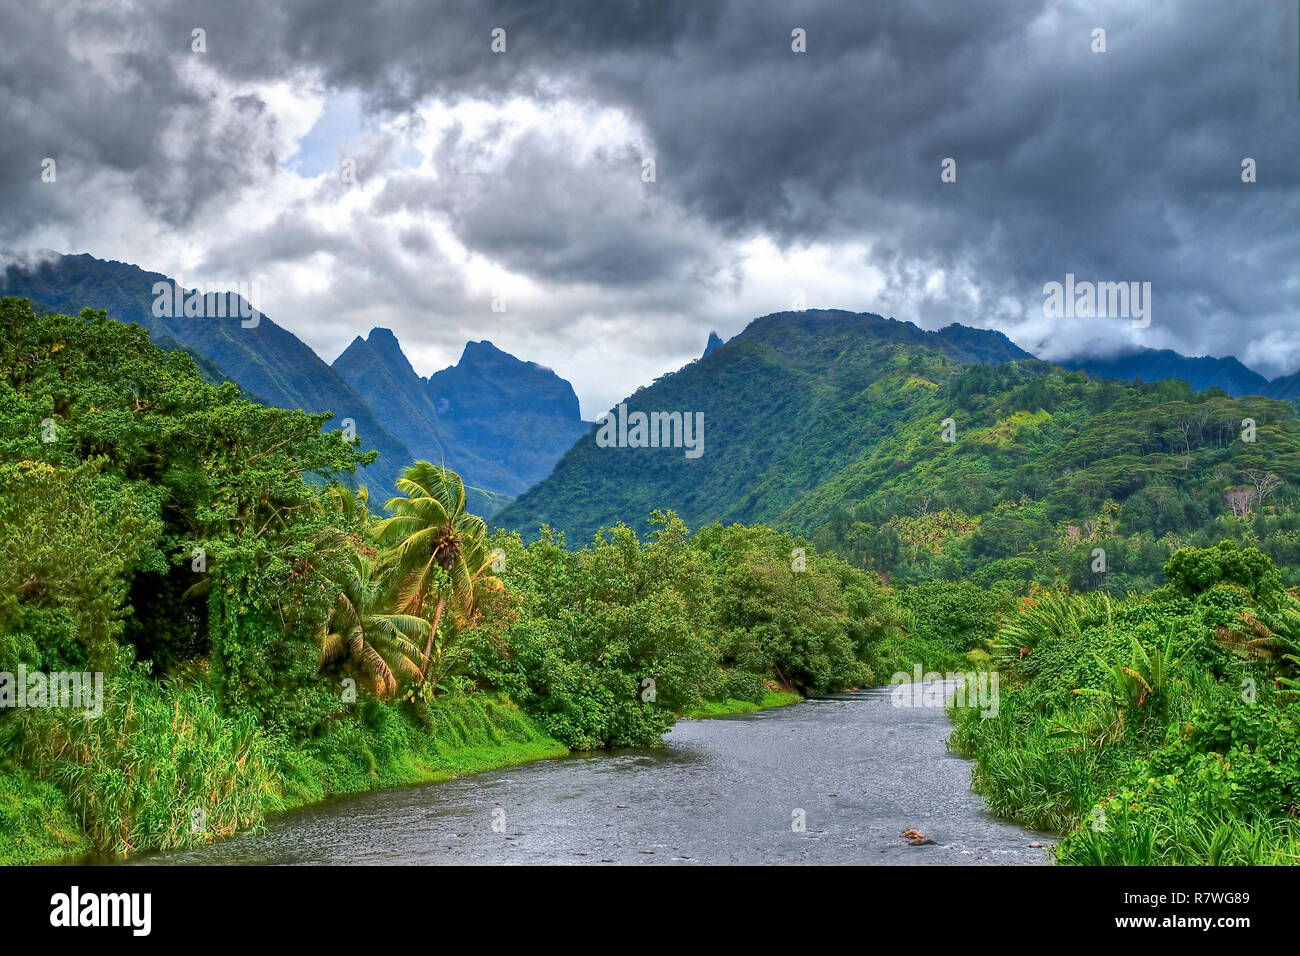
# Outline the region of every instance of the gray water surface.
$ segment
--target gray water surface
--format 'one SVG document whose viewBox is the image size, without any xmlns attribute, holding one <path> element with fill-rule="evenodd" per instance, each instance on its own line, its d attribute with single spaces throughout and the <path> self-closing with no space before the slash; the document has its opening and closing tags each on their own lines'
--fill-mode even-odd
<svg viewBox="0 0 1300 956">
<path fill-rule="evenodd" d="M 611 863 L 996 864 L 1045 864 L 1050 837 L 992 817 L 969 787 L 970 763 L 945 752 L 951 726 L 941 707 L 892 707 L 888 689 L 879 688 L 818 699 L 742 717 L 678 722 L 661 748 L 578 754 L 443 782 L 362 794 L 299 810 L 269 821 L 264 832 L 244 834 L 208 847 L 137 858 L 145 864 L 290 864 Z M 912 848 L 898 834 L 912 827 L 939 844 Z M 804 812 L 806 831 L 792 829 L 796 809 Z"/>
</svg>

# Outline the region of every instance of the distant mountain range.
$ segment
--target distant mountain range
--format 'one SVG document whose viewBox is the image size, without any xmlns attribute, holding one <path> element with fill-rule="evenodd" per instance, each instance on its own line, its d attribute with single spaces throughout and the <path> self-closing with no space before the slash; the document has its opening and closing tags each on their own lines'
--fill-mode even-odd
<svg viewBox="0 0 1300 956">
<path fill-rule="evenodd" d="M 1300 372 L 1270 380 L 1233 357 L 1186 356 L 1172 350 L 1157 350 L 1148 348 L 1112 356 L 1074 357 L 1052 363 L 1073 371 L 1082 370 L 1097 379 L 1152 382 L 1168 379 L 1182 379 L 1199 392 L 1216 386 L 1231 396 L 1241 397 L 1255 395 L 1281 400 L 1300 400 Z M 987 331 L 955 324 L 936 333 L 948 342 L 948 354 L 961 361 L 989 364 L 1009 360 L 1000 356 L 1014 353 L 1016 359 L 1030 356 L 1006 339 L 990 351 L 985 348 Z M 706 357 L 724 344 L 716 332 L 712 332 L 702 357 Z"/>
<path fill-rule="evenodd" d="M 485 342 L 468 344 L 459 363 L 424 380 L 415 374 L 391 331 L 376 328 L 367 339 L 358 338 L 331 366 L 294 335 L 262 314 L 253 326 L 236 315 L 244 300 L 235 295 L 225 311 L 235 318 L 159 317 L 153 313 L 155 283 L 174 283 L 168 276 L 84 254 L 54 257 L 31 269 L 9 264 L 0 280 L 0 295 L 27 297 L 40 309 L 75 314 L 85 307 L 105 309 L 112 318 L 141 325 L 163 348 L 182 349 L 194 355 L 207 381 L 234 380 L 248 397 L 273 406 L 334 413 L 331 429 L 351 418 L 361 445 L 381 452 L 362 478 L 378 504 L 395 492 L 394 483 L 403 468 L 418 457 L 447 464 L 465 477 L 474 510 L 487 515 L 546 475 L 565 449 L 589 426 L 581 421 L 572 387 L 547 368 L 520 361 Z"/>
<path fill-rule="evenodd" d="M 1269 380 L 1231 356 L 1220 358 L 1207 356 L 1189 357 L 1171 350 L 1145 349 L 1109 358 L 1093 357 L 1068 359 L 1055 363 L 1072 370 L 1084 370 L 1096 378 L 1151 382 L 1171 378 L 1187 381 L 1194 389 L 1200 391 L 1216 387 L 1233 396 L 1257 395 L 1280 399 L 1291 399 L 1300 396 L 1300 374 Z"/>
<path fill-rule="evenodd" d="M 468 343 L 458 363 L 425 379 L 415 373 L 391 330 L 376 328 L 364 339 L 358 336 L 331 366 L 375 409 L 381 424 L 411 448 L 436 449 L 436 462 L 440 457 L 472 483 L 513 497 L 548 475 L 563 453 L 592 425 L 580 419 L 578 398 L 569 382 L 536 363 L 524 362 L 485 341 Z"/>
<path fill-rule="evenodd" d="M 464 476 L 476 511 L 489 516 L 514 497 L 524 497 L 500 517 L 518 528 L 545 516 L 527 491 L 554 472 L 562 478 L 570 448 L 581 459 L 582 438 L 593 426 L 582 420 L 573 386 L 550 370 L 518 359 L 485 341 L 468 343 L 457 364 L 425 378 L 415 372 L 392 331 L 378 327 L 357 338 L 329 365 L 294 335 L 262 314 L 254 327 L 242 327 L 239 318 L 157 317 L 153 312 L 155 282 L 172 283 L 165 275 L 84 254 L 53 257 L 32 268 L 9 265 L 0 278 L 0 295 L 26 296 L 40 309 L 74 313 L 85 307 L 106 309 L 112 318 L 141 324 L 162 347 L 190 352 L 207 381 L 233 380 L 252 399 L 276 406 L 335 412 L 332 428 L 351 418 L 361 442 L 381 454 L 363 478 L 379 502 L 387 498 L 400 471 L 416 457 L 444 463 Z M 647 386 L 673 393 L 677 379 L 705 374 L 724 380 L 734 373 L 734 355 L 768 354 L 781 386 L 802 380 L 808 389 L 794 400 L 811 415 L 834 395 L 862 393 L 884 370 L 876 365 L 887 351 L 892 362 L 913 361 L 906 349 L 916 347 L 961 365 L 988 365 L 1033 358 L 1001 333 L 954 324 L 935 332 L 879 315 L 817 310 L 764 316 L 728 342 L 712 331 L 701 358 Z M 1300 399 L 1300 372 L 1270 381 L 1233 357 L 1190 357 L 1168 350 L 1145 349 L 1114 357 L 1081 357 L 1055 363 L 1100 379 L 1142 380 L 1184 379 L 1197 391 L 1216 387 L 1233 396 L 1259 395 L 1282 400 Z M 755 377 L 734 383 L 749 405 L 710 409 L 708 442 L 734 441 L 717 430 L 730 416 L 768 406 L 770 394 L 750 393 Z M 796 437 L 767 436 L 752 447 L 738 447 L 737 473 L 747 473 L 762 463 L 752 456 L 775 453 Z M 691 497 L 710 494 L 710 483 L 692 484 Z M 800 359 L 789 365 L 786 351 L 796 340 Z M 630 473 L 619 479 L 636 486 L 646 476 Z M 840 458 L 839 449 L 826 448 L 826 466 Z M 766 479 L 775 488 L 790 481 L 774 473 Z M 600 524 L 600 503 L 591 507 L 591 521 Z M 839 382 L 844 366 L 860 377 Z M 751 488 L 750 498 L 766 492 Z"/>
</svg>

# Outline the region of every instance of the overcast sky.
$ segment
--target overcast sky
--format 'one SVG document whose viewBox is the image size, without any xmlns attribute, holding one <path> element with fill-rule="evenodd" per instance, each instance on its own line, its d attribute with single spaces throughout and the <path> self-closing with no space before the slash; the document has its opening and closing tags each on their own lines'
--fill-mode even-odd
<svg viewBox="0 0 1300 956">
<path fill-rule="evenodd" d="M 1057 2 L 1050 0 L 569 2 L 561 4 L 358 2 L 0 2 L 0 248 L 91 253 L 199 282 L 259 282 L 261 310 L 332 361 L 358 332 L 391 327 L 422 375 L 455 362 L 466 340 L 485 339 L 571 379 L 589 419 L 649 380 L 699 355 L 712 328 L 729 338 L 756 316 L 790 308 L 801 291 L 809 307 L 873 311 L 935 329 L 952 322 L 1000 329 L 1043 358 L 1148 346 L 1238 357 L 1270 377 L 1300 369 L 1300 90 L 1296 0 Z M 1151 282 L 1151 326 L 1137 330 L 1124 318 L 1044 318 L 1043 285 L 1069 273 L 1083 280 Z M 956 159 L 957 182 L 941 182 L 941 162 Z M 44 158 L 56 159 L 56 182 L 41 181 Z M 1244 158 L 1255 159 L 1257 182 L 1242 183 Z M 505 53 L 491 50 L 493 29 L 505 29 Z M 806 31 L 806 53 L 791 50 L 794 29 Z M 1106 52 L 1094 52 L 1094 29 L 1104 28 Z M 206 52 L 194 52 L 194 29 L 205 30 Z M 344 160 L 355 163 L 355 182 L 343 182 Z"/>
</svg>

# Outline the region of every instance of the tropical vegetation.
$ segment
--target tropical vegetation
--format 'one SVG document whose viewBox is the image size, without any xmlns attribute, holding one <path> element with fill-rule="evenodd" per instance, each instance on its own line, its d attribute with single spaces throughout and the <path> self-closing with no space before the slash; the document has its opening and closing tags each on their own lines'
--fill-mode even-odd
<svg viewBox="0 0 1300 956">
<path fill-rule="evenodd" d="M 5 860 L 37 860 L 87 852 L 126 853 L 196 844 L 255 825 L 272 812 L 332 794 L 420 780 L 583 748 L 655 743 L 679 715 L 756 707 L 870 682 L 881 643 L 899 634 L 899 618 L 877 576 L 770 529 L 714 526 L 691 535 L 675 513 L 661 513 L 646 540 L 620 525 L 572 551 L 555 535 L 528 544 L 469 513 L 460 476 L 425 461 L 407 466 L 381 516 L 373 515 L 357 474 L 374 457 L 328 427 L 329 417 L 253 404 L 232 383 L 207 384 L 189 353 L 161 350 L 142 330 L 88 309 L 79 316 L 37 315 L 24 299 L 0 301 L 0 578 L 0 671 L 99 672 L 105 678 L 101 715 L 60 707 L 19 707 L 0 711 L 0 816 Z"/>
<path fill-rule="evenodd" d="M 741 481 L 677 456 L 653 482 L 622 474 L 644 511 L 634 521 L 602 520 L 579 539 L 553 527 L 493 529 L 472 511 L 460 476 L 430 461 L 407 462 L 380 508 L 364 468 L 375 459 L 329 416 L 252 403 L 230 382 L 208 380 L 190 353 L 158 347 L 145 331 L 87 309 L 77 316 L 37 313 L 25 299 L 0 300 L 0 671 L 102 673 L 101 713 L 39 705 L 0 708 L 0 861 L 35 862 L 91 853 L 120 854 L 193 845 L 259 825 L 269 814 L 337 794 L 434 779 L 577 750 L 656 744 L 678 718 L 744 712 L 922 671 L 992 669 L 1001 676 L 998 714 L 953 706 L 953 749 L 973 759 L 974 784 L 995 813 L 1060 834 L 1060 863 L 1290 863 L 1299 859 L 1300 599 L 1296 595 L 1300 427 L 1289 405 L 1192 392 L 1177 383 L 1119 386 L 1029 361 L 975 366 L 889 327 L 876 344 L 856 342 L 857 325 L 834 326 L 831 344 L 853 360 L 817 385 L 804 325 L 791 345 L 777 324 L 740 350 L 720 349 L 703 362 L 780 424 L 784 398 L 834 412 L 810 429 L 748 435 L 742 409 L 709 447 L 750 469 L 775 448 L 788 468 Z M 521 499 L 516 517 L 558 489 L 561 513 L 583 496 L 599 519 L 604 478 L 582 477 L 585 451 L 564 459 L 551 486 Z M 744 362 L 760 359 L 780 372 L 754 392 Z M 708 494 L 724 496 L 721 520 L 709 520 Z M 940 441 L 942 418 L 958 421 L 955 442 Z"/>
<path fill-rule="evenodd" d="M 1077 864 L 1288 864 L 1300 861 L 1300 759 L 1294 744 L 1300 731 L 1300 656 L 1300 600 L 1281 588 L 1279 575 L 1262 552 L 1226 541 L 1211 549 L 1180 549 L 1166 565 L 1168 584 L 1151 592 L 1114 599 L 1104 592 L 1083 594 L 1033 587 L 986 645 L 1002 678 L 999 717 L 985 721 L 971 708 L 955 708 L 954 748 L 975 759 L 974 783 L 996 812 L 1031 826 L 1067 834 L 1055 852 L 1059 862 Z"/>
</svg>

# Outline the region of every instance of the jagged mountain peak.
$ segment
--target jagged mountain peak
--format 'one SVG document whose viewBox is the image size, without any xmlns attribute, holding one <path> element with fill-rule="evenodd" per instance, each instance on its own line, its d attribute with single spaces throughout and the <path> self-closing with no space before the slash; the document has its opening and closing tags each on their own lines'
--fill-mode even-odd
<svg viewBox="0 0 1300 956">
<path fill-rule="evenodd" d="M 348 363 L 343 357 L 351 352 L 355 355 L 361 352 L 368 352 L 373 355 L 376 361 L 381 362 L 396 379 L 405 383 L 423 380 L 416 372 L 404 352 L 396 335 L 392 330 L 382 327 L 374 327 L 366 337 L 357 336 L 335 363 L 336 367 L 341 362 Z"/>
<path fill-rule="evenodd" d="M 441 370 L 428 378 L 428 389 L 442 413 L 479 416 L 475 409 L 491 410 L 491 414 L 523 414 L 541 412 L 574 422 L 580 421 L 578 398 L 570 383 L 551 369 L 534 362 L 522 360 L 485 340 L 467 342 L 458 364 Z"/>
<path fill-rule="evenodd" d="M 384 415 L 388 427 L 413 447 L 436 448 L 441 459 L 461 473 L 467 483 L 514 496 L 548 474 L 557 459 L 584 432 L 573 387 L 549 368 L 520 359 L 485 340 L 467 342 L 457 363 L 424 379 L 413 369 L 392 329 L 375 327 L 364 340 L 359 336 L 335 362 L 335 368 Z"/>
<path fill-rule="evenodd" d="M 487 339 L 467 342 L 455 367 L 468 366 L 494 366 L 512 370 L 523 368 L 537 371 L 565 382 L 553 369 L 533 361 L 521 359 L 511 353 L 501 349 Z"/>
</svg>

